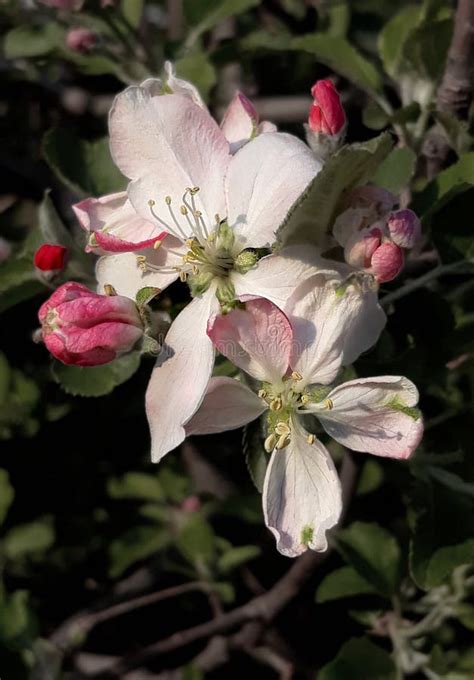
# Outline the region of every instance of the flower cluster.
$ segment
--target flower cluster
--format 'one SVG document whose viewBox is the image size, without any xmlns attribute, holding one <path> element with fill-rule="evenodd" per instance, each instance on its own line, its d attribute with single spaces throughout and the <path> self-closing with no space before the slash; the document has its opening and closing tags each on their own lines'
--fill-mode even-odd
<svg viewBox="0 0 474 680">
<path fill-rule="evenodd" d="M 236 93 L 219 127 L 193 85 L 178 78 L 168 63 L 165 80 L 150 79 L 117 95 L 110 114 L 110 147 L 115 164 L 129 180 L 127 191 L 79 202 L 73 209 L 87 236 L 86 250 L 99 256 L 96 267 L 97 294 L 76 283 L 63 284 L 40 309 L 43 339 L 51 353 L 63 362 L 85 366 L 105 363 L 134 348 L 144 334 L 143 317 L 135 305 L 144 289 L 158 293 L 177 279 L 188 286 L 192 300 L 173 321 L 157 358 L 145 399 L 152 440 L 152 458 L 156 463 L 189 435 L 228 431 L 261 417 L 266 428 L 262 447 L 269 458 L 263 490 L 264 517 L 281 553 L 293 557 L 308 549 L 323 551 L 327 546 L 326 532 L 338 522 L 341 510 L 341 490 L 335 466 L 319 435 L 322 431 L 351 450 L 404 459 L 415 450 L 423 431 L 415 385 L 402 376 L 387 376 L 341 381 L 342 369 L 375 344 L 387 320 L 378 302 L 378 285 L 397 276 L 403 266 L 404 250 L 413 247 L 419 237 L 420 225 L 412 211 L 395 209 L 395 197 L 371 185 L 355 189 L 333 226 L 333 242 L 344 249 L 339 261 L 305 243 L 289 245 L 278 241 L 278 229 L 330 156 L 341 146 L 347 118 L 331 81 L 315 83 L 307 133 L 310 146 L 260 118 L 244 94 Z M 242 371 L 239 378 L 212 378 L 216 349 Z M 61 253 L 48 253 L 52 269 L 62 266 Z"/>
</svg>

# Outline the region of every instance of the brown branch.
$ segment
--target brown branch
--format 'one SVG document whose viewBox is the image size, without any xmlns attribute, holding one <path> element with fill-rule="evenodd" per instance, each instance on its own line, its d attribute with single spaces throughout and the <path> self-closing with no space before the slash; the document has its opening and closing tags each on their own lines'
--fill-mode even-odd
<svg viewBox="0 0 474 680">
<path fill-rule="evenodd" d="M 455 18 L 453 35 L 442 80 L 437 93 L 436 107 L 438 111 L 448 113 L 462 119 L 466 119 L 468 114 L 474 87 L 474 0 L 458 0 Z M 437 124 L 427 136 L 423 144 L 423 154 L 426 158 L 428 179 L 434 178 L 445 165 L 449 154 L 449 146 L 444 133 Z"/>
<path fill-rule="evenodd" d="M 331 547 L 324 553 L 319 553 L 308 551 L 296 560 L 285 575 L 267 592 L 256 597 L 247 603 L 219 617 L 191 628 L 174 633 L 169 637 L 152 644 L 137 653 L 125 658 L 111 670 L 115 677 L 122 677 L 127 671 L 141 666 L 154 657 L 172 651 L 196 641 L 223 633 L 244 623 L 255 620 L 267 623 L 274 619 L 287 605 L 291 600 L 295 598 L 320 564 L 325 561 L 331 552 Z M 350 453 L 346 453 L 341 472 L 341 479 L 344 508 L 342 520 L 344 519 L 351 498 L 354 492 L 358 478 L 359 467 L 354 461 Z"/>
</svg>

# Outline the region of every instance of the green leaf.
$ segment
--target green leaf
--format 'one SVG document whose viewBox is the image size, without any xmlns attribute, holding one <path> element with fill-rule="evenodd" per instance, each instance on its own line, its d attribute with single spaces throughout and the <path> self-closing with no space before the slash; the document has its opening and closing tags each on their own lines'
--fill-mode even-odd
<svg viewBox="0 0 474 680">
<path fill-rule="evenodd" d="M 375 461 L 371 459 L 368 459 L 363 466 L 356 492 L 358 496 L 365 495 L 374 491 L 380 487 L 384 479 L 383 468 Z"/>
<path fill-rule="evenodd" d="M 403 148 L 396 148 L 392 150 L 379 167 L 374 177 L 374 184 L 389 190 L 397 196 L 403 188 L 408 185 L 415 171 L 417 159 L 415 152 L 407 147 Z"/>
<path fill-rule="evenodd" d="M 60 384 L 64 391 L 74 396 L 97 397 L 109 394 L 114 388 L 130 379 L 139 367 L 141 355 L 139 351 L 135 351 L 122 356 L 108 364 L 95 367 L 82 367 L 65 365 L 57 361 L 52 364 L 52 373 L 55 381 Z"/>
<path fill-rule="evenodd" d="M 362 120 L 364 125 L 370 129 L 379 131 L 385 128 L 389 125 L 390 119 L 389 115 L 374 101 L 370 100 L 362 112 Z"/>
<path fill-rule="evenodd" d="M 3 46 L 5 56 L 7 59 L 26 58 L 42 57 L 63 46 L 65 38 L 65 31 L 59 24 L 53 21 L 50 21 L 41 25 L 25 23 L 11 30 L 6 34 Z"/>
<path fill-rule="evenodd" d="M 136 28 L 139 26 L 143 11 L 143 7 L 144 3 L 143 0 L 121 0 L 120 8 L 123 16 L 125 20 L 132 28 Z"/>
<path fill-rule="evenodd" d="M 39 227 L 44 240 L 44 242 L 62 245 L 73 250 L 76 246 L 71 234 L 60 219 L 56 210 L 51 200 L 48 191 L 39 207 L 38 216 Z"/>
<path fill-rule="evenodd" d="M 420 78 L 427 79 L 436 83 L 441 77 L 443 72 L 447 54 L 451 42 L 453 27 L 452 17 L 428 21 L 417 27 L 410 33 L 403 47 L 403 57 L 407 64 L 406 70 L 412 69 Z"/>
<path fill-rule="evenodd" d="M 456 606 L 456 614 L 458 619 L 466 629 L 474 631 L 474 605 L 467 603 L 461 603 Z"/>
<path fill-rule="evenodd" d="M 365 183 L 372 179 L 379 166 L 389 153 L 392 145 L 390 135 L 385 133 L 365 144 L 353 144 L 344 147 L 326 162 L 322 169 L 290 210 L 286 219 L 277 231 L 277 237 L 283 245 L 295 243 L 310 243 L 318 246 L 326 234 L 330 232 L 341 206 L 341 199 L 357 186 Z"/>
<path fill-rule="evenodd" d="M 0 525 L 3 523 L 7 515 L 9 509 L 14 499 L 15 491 L 10 483 L 8 471 L 0 468 Z"/>
<path fill-rule="evenodd" d="M 374 523 L 355 522 L 346 529 L 339 532 L 337 539 L 337 548 L 346 561 L 350 563 L 360 576 L 377 589 L 382 595 L 389 596 L 395 592 L 401 577 L 401 552 L 399 546 L 394 537 L 381 527 Z"/>
<path fill-rule="evenodd" d="M 119 478 L 113 478 L 108 481 L 107 486 L 107 491 L 110 497 L 117 499 L 136 499 L 143 500 L 160 501 L 164 499 L 164 494 L 160 483 L 156 475 L 138 472 L 130 472 Z"/>
<path fill-rule="evenodd" d="M 144 287 L 139 290 L 136 295 L 135 301 L 138 307 L 142 307 L 146 306 L 149 302 L 161 292 L 159 288 L 153 287 Z"/>
<path fill-rule="evenodd" d="M 50 521 L 47 518 L 26 524 L 18 525 L 12 528 L 6 535 L 3 542 L 3 549 L 6 557 L 12 560 L 16 560 L 37 553 L 42 553 L 49 549 L 53 544 L 55 539 L 55 533 Z"/>
<path fill-rule="evenodd" d="M 31 258 L 27 257 L 12 258 L 0 264 L 0 311 L 4 311 L 15 305 L 21 301 L 33 296 L 44 290 L 44 285 L 39 281 Z"/>
<path fill-rule="evenodd" d="M 188 520 L 181 530 L 176 541 L 176 546 L 184 557 L 193 565 L 208 564 L 212 562 L 215 556 L 216 545 L 215 544 L 215 535 L 209 523 L 200 514 L 194 514 Z"/>
<path fill-rule="evenodd" d="M 111 542 L 109 549 L 109 557 L 110 561 L 109 572 L 111 578 L 116 578 L 123 574 L 129 567 L 159 552 L 169 545 L 171 539 L 168 530 L 151 526 L 139 526 L 129 530 L 118 539 Z"/>
<path fill-rule="evenodd" d="M 222 573 L 227 573 L 247 562 L 259 556 L 261 552 L 257 546 L 251 545 L 234 547 L 227 551 L 218 559 L 217 566 L 218 570 Z"/>
<path fill-rule="evenodd" d="M 18 642 L 21 649 L 21 640 L 28 636 L 34 625 L 34 619 L 31 611 L 29 607 L 29 592 L 22 590 L 18 590 L 6 596 L 4 601 L 0 603 L 2 614 L 0 617 L 0 640 L 5 641 L 10 647 L 13 643 Z"/>
<path fill-rule="evenodd" d="M 320 603 L 365 594 L 370 594 L 377 593 L 376 589 L 364 579 L 350 566 L 346 566 L 332 572 L 323 579 L 318 588 L 316 594 L 316 602 Z"/>
<path fill-rule="evenodd" d="M 428 219 L 456 196 L 470 189 L 474 186 L 474 152 L 463 154 L 456 163 L 440 173 L 429 183 L 425 189 L 416 196 L 411 207 L 418 215 L 422 216 L 424 220 Z"/>
<path fill-rule="evenodd" d="M 386 72 L 394 78 L 397 78 L 402 66 L 403 54 L 403 50 L 405 42 L 420 18 L 420 10 L 419 6 L 406 6 L 385 24 L 379 36 L 378 43 L 379 52 Z"/>
<path fill-rule="evenodd" d="M 199 36 L 227 18 L 236 16 L 258 5 L 260 0 L 184 0 L 184 10 L 185 16 L 189 24 L 193 27 L 190 33 L 192 39 L 188 38 L 186 42 L 193 43 Z"/>
<path fill-rule="evenodd" d="M 243 433 L 243 452 L 245 457 L 245 461 L 251 478 L 259 492 L 262 493 L 264 479 L 269 458 L 265 451 L 263 446 L 266 434 L 265 431 L 265 424 L 264 419 L 260 418 L 245 426 Z"/>
<path fill-rule="evenodd" d="M 85 196 L 99 196 L 125 189 L 126 181 L 112 161 L 109 150 L 108 139 L 104 138 L 91 142 L 79 138 L 71 129 L 53 128 L 46 133 L 43 138 L 43 153 L 48 163 L 60 179 L 75 193 Z"/>
<path fill-rule="evenodd" d="M 469 125 L 468 121 L 461 120 L 451 113 L 445 112 L 438 111 L 433 112 L 433 116 L 438 123 L 443 129 L 449 144 L 451 147 L 459 156 L 469 151 L 472 146 L 473 142 L 469 133 Z"/>
<path fill-rule="evenodd" d="M 434 471 L 428 467 L 424 469 L 423 477 L 419 479 L 412 493 L 410 505 L 411 509 L 410 520 L 412 537 L 410 547 L 410 569 L 415 582 L 425 590 L 439 586 L 451 576 L 453 569 L 464 564 L 472 564 L 474 560 L 474 541 L 471 528 L 466 518 L 474 515 L 474 484 L 470 484 L 456 475 L 438 469 Z"/>
<path fill-rule="evenodd" d="M 395 665 L 388 653 L 378 646 L 374 644 L 366 638 L 353 638 L 343 645 L 335 659 L 321 669 L 318 675 L 318 680 L 340 680 L 354 678 L 377 680 L 396 680 L 397 674 Z"/>
<path fill-rule="evenodd" d="M 313 55 L 321 62 L 330 68 L 344 76 L 362 89 L 372 94 L 381 93 L 383 84 L 381 75 L 371 62 L 361 55 L 345 38 L 317 33 L 294 38 L 291 43 L 291 48 L 305 51 Z"/>
<path fill-rule="evenodd" d="M 197 88 L 204 100 L 208 101 L 210 92 L 217 81 L 217 75 L 214 67 L 207 54 L 203 52 L 197 52 L 186 56 L 176 61 L 175 66 L 177 76 L 193 83 Z"/>
</svg>

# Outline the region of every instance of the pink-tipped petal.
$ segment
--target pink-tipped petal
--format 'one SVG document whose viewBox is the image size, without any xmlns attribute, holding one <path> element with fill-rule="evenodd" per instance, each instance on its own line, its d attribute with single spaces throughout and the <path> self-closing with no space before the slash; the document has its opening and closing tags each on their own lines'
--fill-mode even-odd
<svg viewBox="0 0 474 680">
<path fill-rule="evenodd" d="M 221 125 L 221 129 L 229 143 L 230 147 L 230 152 L 233 154 L 252 138 L 257 133 L 258 119 L 258 115 L 255 109 L 249 100 L 240 92 L 236 92 L 231 102 L 224 115 Z"/>
<path fill-rule="evenodd" d="M 290 442 L 286 448 L 273 451 L 265 476 L 262 500 L 266 525 L 276 538 L 278 551 L 288 557 L 296 557 L 309 549 L 322 553 L 328 548 L 326 532 L 338 522 L 342 507 L 341 489 L 339 479 L 333 462 L 325 447 L 316 439 L 312 444 L 308 443 L 307 434 L 295 418 L 292 424 L 292 433 Z"/>
<path fill-rule="evenodd" d="M 182 266 L 182 258 L 188 249 L 172 236 L 167 236 L 158 250 L 153 248 L 141 251 L 137 254 L 133 253 L 122 253 L 114 255 L 107 255 L 99 259 L 96 266 L 96 277 L 98 284 L 98 291 L 103 292 L 106 285 L 111 285 L 118 294 L 133 298 L 142 287 L 155 287 L 163 290 L 179 277 L 179 271 L 173 268 Z M 151 267 L 144 271 L 137 257 L 144 256 Z"/>
<path fill-rule="evenodd" d="M 215 377 L 210 380 L 204 400 L 197 411 L 185 427 L 187 436 L 195 434 L 212 434 L 235 429 L 243 426 L 259 417 L 267 408 L 266 404 L 252 391 L 245 385 L 235 379 L 226 377 Z"/>
<path fill-rule="evenodd" d="M 381 244 L 383 236 L 382 231 L 377 228 L 368 228 L 356 233 L 347 241 L 344 252 L 345 261 L 352 266 L 361 269 L 370 268 L 372 256 Z"/>
<path fill-rule="evenodd" d="M 418 392 L 414 384 L 406 378 L 397 376 L 383 376 L 375 378 L 359 379 L 343 383 L 330 392 L 328 396 L 332 403 L 332 409 L 317 412 L 317 416 L 328 434 L 348 448 L 381 456 L 403 459 L 407 458 L 413 453 L 420 441 L 423 433 L 423 421 L 420 414 L 415 408 L 418 402 Z"/>
<path fill-rule="evenodd" d="M 263 247 L 271 245 L 276 239 L 275 233 L 287 215 L 289 210 L 321 168 L 321 165 L 303 142 L 295 137 L 282 133 L 269 133 L 256 137 L 243 147 L 232 157 L 226 178 L 226 194 L 228 223 L 234 229 L 237 240 L 241 247 Z"/>
<path fill-rule="evenodd" d="M 209 325 L 208 334 L 219 351 L 239 367 L 258 380 L 273 382 L 279 382 L 286 373 L 288 368 L 293 336 L 290 324 L 286 316 L 277 307 L 267 300 L 261 298 L 247 301 L 245 309 L 235 309 L 225 315 L 219 315 L 214 318 Z"/>
<path fill-rule="evenodd" d="M 340 133 L 344 127 L 346 122 L 345 113 L 340 101 L 340 97 L 333 83 L 328 79 L 317 81 L 311 89 L 311 93 L 314 99 L 314 103 L 310 112 L 309 123 L 310 129 L 314 132 L 318 132 L 329 135 L 335 135 Z"/>
<path fill-rule="evenodd" d="M 151 432 L 151 454 L 153 462 L 159 462 L 163 456 L 181 443 L 186 435 L 184 427 L 196 412 L 204 397 L 211 375 L 214 363 L 214 348 L 206 332 L 209 317 L 217 311 L 218 303 L 214 289 L 210 288 L 202 297 L 194 299 L 174 320 L 170 329 L 151 376 L 146 395 L 146 410 Z"/>
</svg>

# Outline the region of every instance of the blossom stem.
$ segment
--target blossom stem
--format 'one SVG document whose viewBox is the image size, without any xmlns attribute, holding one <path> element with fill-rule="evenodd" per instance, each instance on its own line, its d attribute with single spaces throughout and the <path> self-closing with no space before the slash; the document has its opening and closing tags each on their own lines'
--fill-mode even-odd
<svg viewBox="0 0 474 680">
<path fill-rule="evenodd" d="M 454 263 L 439 266 L 431 270 L 422 276 L 412 281 L 410 281 L 398 289 L 384 296 L 380 301 L 382 306 L 386 306 L 391 303 L 404 297 L 421 288 L 431 281 L 436 279 L 446 274 L 458 272 L 462 265 L 472 265 L 471 261 L 462 260 Z"/>
</svg>

